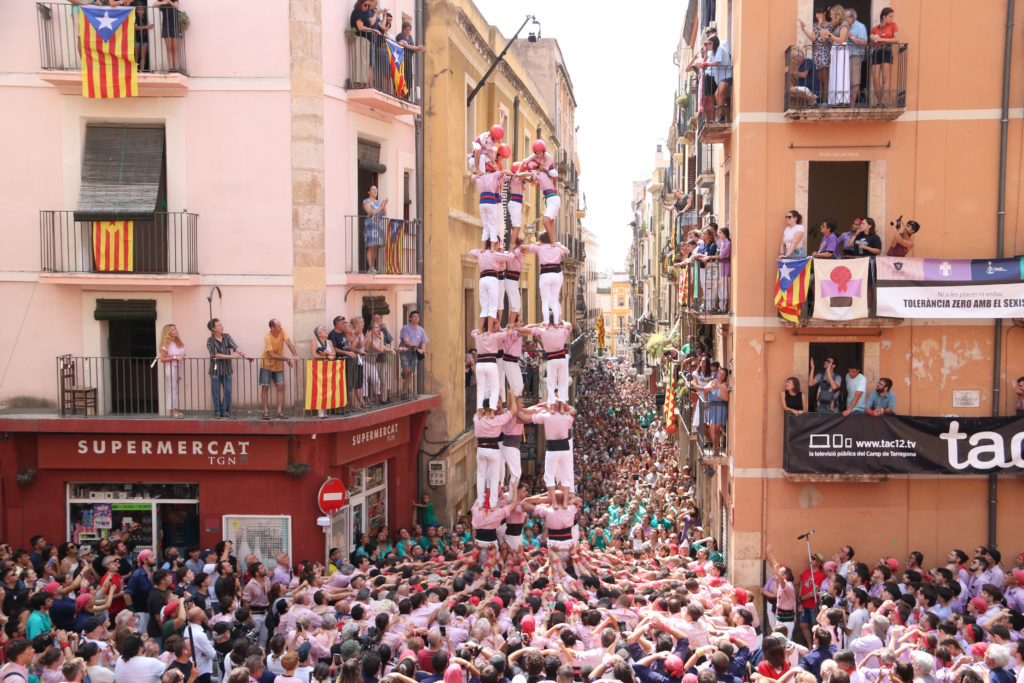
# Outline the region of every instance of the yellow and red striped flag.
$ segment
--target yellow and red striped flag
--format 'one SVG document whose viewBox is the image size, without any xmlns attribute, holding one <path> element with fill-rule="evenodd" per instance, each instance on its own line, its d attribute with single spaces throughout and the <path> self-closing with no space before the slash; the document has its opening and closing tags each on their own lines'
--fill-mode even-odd
<svg viewBox="0 0 1024 683">
<path fill-rule="evenodd" d="M 134 228 L 133 221 L 93 221 L 93 250 L 94 266 L 96 271 L 107 271 L 130 272 L 134 270 L 133 253 L 133 236 Z"/>
<path fill-rule="evenodd" d="M 345 360 L 326 361 L 318 360 L 306 360 L 306 371 L 305 410 L 326 410 L 344 407 L 347 403 L 347 396 L 345 378 Z"/>
<path fill-rule="evenodd" d="M 83 98 L 117 98 L 134 97 L 138 95 L 137 67 L 134 48 L 135 28 L 135 9 L 131 7 L 80 6 L 79 11 L 79 32 L 80 40 Z"/>
<path fill-rule="evenodd" d="M 666 393 L 664 405 L 664 411 L 665 431 L 669 434 L 674 434 L 677 430 L 677 420 L 675 412 L 675 391 L 671 371 L 666 381 Z"/>
<path fill-rule="evenodd" d="M 801 259 L 779 259 L 774 302 L 781 316 L 790 322 L 799 323 L 801 309 L 806 299 L 809 287 L 811 271 L 811 258 Z"/>
</svg>

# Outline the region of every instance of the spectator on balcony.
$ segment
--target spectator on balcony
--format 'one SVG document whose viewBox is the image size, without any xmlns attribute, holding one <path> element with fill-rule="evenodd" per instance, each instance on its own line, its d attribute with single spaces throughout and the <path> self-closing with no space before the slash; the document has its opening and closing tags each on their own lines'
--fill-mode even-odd
<svg viewBox="0 0 1024 683">
<path fill-rule="evenodd" d="M 817 92 L 826 93 L 828 89 L 829 72 L 831 61 L 830 44 L 826 36 L 830 35 L 831 30 L 828 21 L 828 12 L 824 5 L 815 10 L 812 28 L 809 33 L 803 19 L 799 21 L 801 30 L 812 44 L 812 60 L 818 83 Z"/>
<path fill-rule="evenodd" d="M 854 241 L 856 237 L 860 232 L 862 220 L 861 218 L 855 218 L 852 223 L 851 229 L 842 233 L 838 236 L 837 243 L 840 258 L 849 258 L 854 256 L 856 252 Z"/>
<path fill-rule="evenodd" d="M 387 372 L 389 355 L 396 355 L 396 351 L 390 347 L 392 340 L 391 335 L 382 326 L 379 314 L 375 314 L 367 338 L 368 368 L 371 375 L 371 380 L 374 384 L 374 398 L 382 403 L 386 403 L 391 389 L 391 378 L 393 373 Z"/>
<path fill-rule="evenodd" d="M 855 236 L 853 242 L 855 251 L 854 256 L 859 257 L 872 257 L 881 253 L 882 249 L 882 242 L 880 237 L 876 233 L 876 228 L 875 221 L 871 218 L 865 218 L 860 222 L 859 231 Z"/>
<path fill-rule="evenodd" d="M 401 31 L 396 38 L 396 42 L 404 48 L 410 50 L 417 52 L 425 52 L 426 50 L 425 46 L 417 45 L 411 33 L 412 29 L 412 23 L 408 21 L 403 21 Z"/>
<path fill-rule="evenodd" d="M 1016 397 L 1016 416 L 1020 417 L 1024 417 L 1024 376 L 1018 378 L 1013 386 L 1013 391 Z"/>
<path fill-rule="evenodd" d="M 356 32 L 356 38 L 350 46 L 353 50 L 351 79 L 354 85 L 358 87 L 366 86 L 370 80 L 370 62 L 371 42 L 375 36 L 379 36 L 380 32 L 375 27 L 377 15 L 375 11 L 371 9 L 373 3 L 369 0 L 357 0 L 350 15 L 350 28 Z"/>
<path fill-rule="evenodd" d="M 818 250 L 811 254 L 812 257 L 830 259 L 839 258 L 838 247 L 838 239 L 835 234 L 837 227 L 837 222 L 833 219 L 827 219 L 821 223 L 822 238 Z"/>
<path fill-rule="evenodd" d="M 867 404 L 866 413 L 873 416 L 891 415 L 895 413 L 896 399 L 891 390 L 894 382 L 889 378 L 884 377 L 879 379 L 875 389 L 868 399 Z"/>
<path fill-rule="evenodd" d="M 346 364 L 346 378 L 351 380 L 350 390 L 354 408 L 361 409 L 364 405 L 363 387 L 365 374 L 364 361 L 366 355 L 363 346 L 362 317 L 355 317 L 346 322 L 344 330 L 348 343 L 348 350 L 354 354 L 351 361 Z"/>
<path fill-rule="evenodd" d="M 402 392 L 407 395 L 412 393 L 413 389 L 412 385 L 414 372 L 418 364 L 425 356 L 425 346 L 430 341 L 425 331 L 420 325 L 420 313 L 414 310 L 409 315 L 408 322 L 400 331 L 400 344 L 399 349 L 403 383 Z"/>
<path fill-rule="evenodd" d="M 675 201 L 667 201 L 663 199 L 661 203 L 662 208 L 666 210 L 674 209 L 676 211 L 682 213 L 690 210 L 692 206 L 692 196 L 688 193 L 683 193 L 680 189 L 676 189 L 671 192 Z"/>
<path fill-rule="evenodd" d="M 210 354 L 210 361 L 209 372 L 215 418 L 231 418 L 230 412 L 232 389 L 232 360 L 237 358 L 246 359 L 252 362 L 240 349 L 231 336 L 223 331 L 223 323 L 217 318 L 213 318 L 208 322 L 207 326 L 211 334 L 207 341 L 207 348 Z"/>
<path fill-rule="evenodd" d="M 269 324 L 269 331 L 265 336 L 265 346 L 259 370 L 259 381 L 263 411 L 262 419 L 270 420 L 269 405 L 269 394 L 271 382 L 276 386 L 277 400 L 277 418 L 284 418 L 283 408 L 284 394 L 284 375 L 283 366 L 285 362 L 292 368 L 297 352 L 291 340 L 283 329 L 282 325 L 278 319 L 270 319 Z M 290 350 L 292 358 L 285 357 L 283 353 L 285 345 Z"/>
<path fill-rule="evenodd" d="M 805 395 L 801 390 L 799 379 L 795 377 L 790 377 L 785 380 L 784 390 L 781 394 L 781 400 L 784 411 L 784 414 L 801 415 L 807 412 L 807 404 Z"/>
<path fill-rule="evenodd" d="M 725 122 L 725 99 L 732 81 L 732 70 L 731 57 L 722 47 L 717 35 L 710 35 L 704 42 L 708 49 L 706 59 L 702 65 L 705 69 L 704 80 L 704 87 L 705 103 L 704 108 L 707 121 Z"/>
<path fill-rule="evenodd" d="M 704 296 L 705 310 L 710 311 L 717 307 L 720 296 L 720 274 L 718 264 L 719 251 L 717 242 L 715 241 L 716 231 L 714 227 L 706 227 L 701 236 L 702 242 L 698 247 L 697 259 L 700 263 L 701 273 L 701 285 Z"/>
<path fill-rule="evenodd" d="M 179 0 L 155 0 L 153 7 L 160 9 L 161 23 L 161 36 L 164 40 L 167 54 L 169 71 L 180 72 L 179 56 L 179 41 L 183 32 L 179 21 Z"/>
<path fill-rule="evenodd" d="M 872 86 L 870 101 L 871 106 L 892 106 L 896 104 L 894 94 L 891 90 L 891 75 L 893 60 L 893 45 L 899 43 L 899 29 L 894 20 L 894 10 L 888 6 L 881 10 L 879 24 L 872 28 L 870 37 L 871 51 L 871 64 Z"/>
<path fill-rule="evenodd" d="M 386 219 L 385 214 L 387 207 L 388 199 L 380 200 L 378 196 L 378 188 L 374 185 L 369 188 L 367 197 L 362 201 L 362 207 L 367 216 L 364 223 L 364 239 L 367 273 L 374 274 L 378 272 L 376 267 L 379 249 L 383 244 Z"/>
<path fill-rule="evenodd" d="M 694 411 L 692 425 L 695 429 L 700 425 L 706 425 L 707 419 L 701 414 L 706 410 L 705 406 L 707 402 L 707 393 L 703 388 L 712 381 L 713 375 L 710 365 L 710 357 L 706 355 L 701 355 L 696 368 L 691 379 L 691 389 L 693 389 L 693 399 L 696 408 Z"/>
<path fill-rule="evenodd" d="M 816 104 L 817 97 L 814 91 L 814 65 L 812 60 L 806 57 L 803 49 L 797 47 L 792 50 L 788 67 L 789 81 L 789 91 L 788 91 L 790 106 L 810 106 Z"/>
<path fill-rule="evenodd" d="M 806 258 L 805 244 L 806 240 L 806 229 L 802 222 L 802 215 L 796 209 L 788 211 L 785 217 L 786 224 L 780 247 L 780 259 L 801 259 Z"/>
<path fill-rule="evenodd" d="M 858 363 L 851 363 L 848 369 L 848 374 L 845 379 L 847 395 L 847 408 L 841 413 L 845 416 L 852 414 L 863 414 L 865 410 L 866 379 L 861 372 Z"/>
<path fill-rule="evenodd" d="M 850 105 L 850 100 L 849 27 L 846 21 L 846 16 L 842 5 L 836 4 L 831 7 L 829 18 L 830 31 L 824 35 L 830 44 L 830 56 L 831 66 L 829 70 L 828 87 L 828 97 L 827 101 L 829 105 Z"/>
<path fill-rule="evenodd" d="M 180 337 L 177 327 L 173 323 L 165 325 L 162 329 L 159 350 L 159 357 L 164 368 L 165 380 L 166 406 L 171 417 L 181 419 L 185 415 L 181 412 L 179 399 L 180 387 L 184 373 L 182 367 L 185 358 L 186 348 Z"/>
<path fill-rule="evenodd" d="M 336 359 L 345 360 L 345 368 L 346 388 L 352 399 L 352 406 L 358 409 L 359 403 L 356 399 L 354 390 L 356 385 L 358 366 L 356 361 L 358 354 L 351 346 L 349 334 L 350 325 L 344 316 L 336 316 L 333 320 L 333 328 L 328 335 L 334 349 Z"/>
<path fill-rule="evenodd" d="M 809 387 L 818 386 L 816 404 L 816 412 L 823 413 L 838 413 L 838 402 L 842 379 L 836 373 L 836 366 L 834 358 L 828 357 L 824 361 L 823 372 L 815 373 L 816 368 L 814 359 L 810 359 L 810 374 L 808 382 Z"/>
<path fill-rule="evenodd" d="M 869 38 L 868 31 L 865 25 L 857 20 L 857 11 L 849 6 L 845 11 L 846 22 L 849 27 L 849 52 L 851 95 L 852 103 L 856 105 L 859 101 L 862 70 Z"/>
<path fill-rule="evenodd" d="M 135 34 L 134 39 L 136 63 L 137 63 L 139 72 L 150 71 L 149 56 L 149 31 L 153 29 L 154 25 L 149 21 L 148 16 L 147 5 L 148 0 L 132 0 L 131 4 L 135 7 Z"/>
<path fill-rule="evenodd" d="M 909 220 L 905 225 L 901 225 L 900 221 L 898 220 L 892 223 L 896 229 L 894 236 L 886 252 L 886 256 L 897 257 L 902 257 L 907 256 L 914 246 L 914 237 L 920 229 L 919 223 L 913 220 Z"/>
<path fill-rule="evenodd" d="M 327 327 L 323 325 L 317 325 L 314 330 L 314 337 L 310 345 L 311 357 L 316 360 L 327 361 L 333 361 L 336 357 L 336 352 L 333 344 L 329 336 L 329 332 Z M 321 420 L 326 418 L 326 411 L 321 408 L 318 412 L 318 416 Z M 264 420 L 268 417 L 265 411 Z"/>
<path fill-rule="evenodd" d="M 708 395 L 708 404 L 707 423 L 709 427 L 713 456 L 717 457 L 720 453 L 722 436 L 727 422 L 729 394 L 729 388 L 727 383 L 728 371 L 719 367 L 713 380 L 704 387 Z"/>
</svg>

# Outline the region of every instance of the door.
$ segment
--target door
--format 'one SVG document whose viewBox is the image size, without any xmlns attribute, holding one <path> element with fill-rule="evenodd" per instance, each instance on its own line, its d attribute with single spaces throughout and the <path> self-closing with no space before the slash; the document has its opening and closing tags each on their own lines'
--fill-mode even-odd
<svg viewBox="0 0 1024 683">
<path fill-rule="evenodd" d="M 198 503 L 156 503 L 157 537 L 158 554 L 162 559 L 165 548 L 176 547 L 184 557 L 187 548 L 199 546 L 199 512 Z"/>
<path fill-rule="evenodd" d="M 809 356 L 814 361 L 816 372 L 823 372 L 825 358 L 834 358 L 836 365 L 836 373 L 841 379 L 839 405 L 845 407 L 846 403 L 846 376 L 851 365 L 856 365 L 863 373 L 863 344 L 856 342 L 851 343 L 810 343 L 809 348 Z M 815 411 L 817 404 L 817 387 L 807 387 L 808 411 Z"/>
<path fill-rule="evenodd" d="M 378 185 L 378 198 L 381 199 L 378 183 L 378 173 L 359 166 L 357 177 L 358 202 L 355 213 L 359 218 L 357 222 L 358 260 L 360 272 L 365 272 L 368 267 L 365 254 L 365 223 L 366 215 L 363 209 L 363 201 L 367 198 L 370 187 Z"/>
<path fill-rule="evenodd" d="M 820 224 L 827 219 L 836 220 L 838 225 L 837 235 L 849 230 L 854 219 L 866 217 L 868 208 L 868 162 L 809 162 L 809 177 L 807 215 L 804 220 L 807 230 L 807 253 L 812 253 L 817 250 L 821 240 Z M 882 221 L 884 217 L 875 217 L 877 223 Z"/>
<path fill-rule="evenodd" d="M 153 363 L 157 353 L 155 323 L 150 320 L 123 319 L 108 321 L 108 345 L 111 411 L 120 414 L 138 414 L 157 413 L 159 408 L 158 380 L 157 367 Z"/>
</svg>

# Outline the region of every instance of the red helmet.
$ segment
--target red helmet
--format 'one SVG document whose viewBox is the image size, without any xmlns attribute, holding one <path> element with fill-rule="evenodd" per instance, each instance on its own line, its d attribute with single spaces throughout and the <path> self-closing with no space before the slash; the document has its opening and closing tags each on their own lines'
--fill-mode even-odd
<svg viewBox="0 0 1024 683">
<path fill-rule="evenodd" d="M 502 170 L 502 164 L 500 159 L 496 159 L 493 161 L 488 161 L 485 166 L 485 170 L 488 172 L 493 172 L 497 171 Z"/>
<path fill-rule="evenodd" d="M 538 139 L 532 144 L 532 149 L 534 153 L 544 153 L 547 149 L 546 144 L 542 139 Z"/>
<path fill-rule="evenodd" d="M 511 147 L 507 144 L 503 143 L 498 146 L 497 151 L 497 156 L 505 158 L 510 158 L 511 154 Z"/>
<path fill-rule="evenodd" d="M 501 140 L 504 136 L 504 129 L 499 124 L 495 124 L 491 126 L 489 133 L 493 141 Z"/>
</svg>

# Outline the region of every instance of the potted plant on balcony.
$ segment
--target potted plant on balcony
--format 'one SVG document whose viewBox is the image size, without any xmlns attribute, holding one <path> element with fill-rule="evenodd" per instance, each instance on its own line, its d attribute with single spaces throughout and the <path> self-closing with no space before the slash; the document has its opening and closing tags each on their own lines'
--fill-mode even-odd
<svg viewBox="0 0 1024 683">
<path fill-rule="evenodd" d="M 181 30 L 184 31 L 190 26 L 190 18 L 187 13 L 183 11 L 178 11 L 178 23 Z"/>
</svg>

